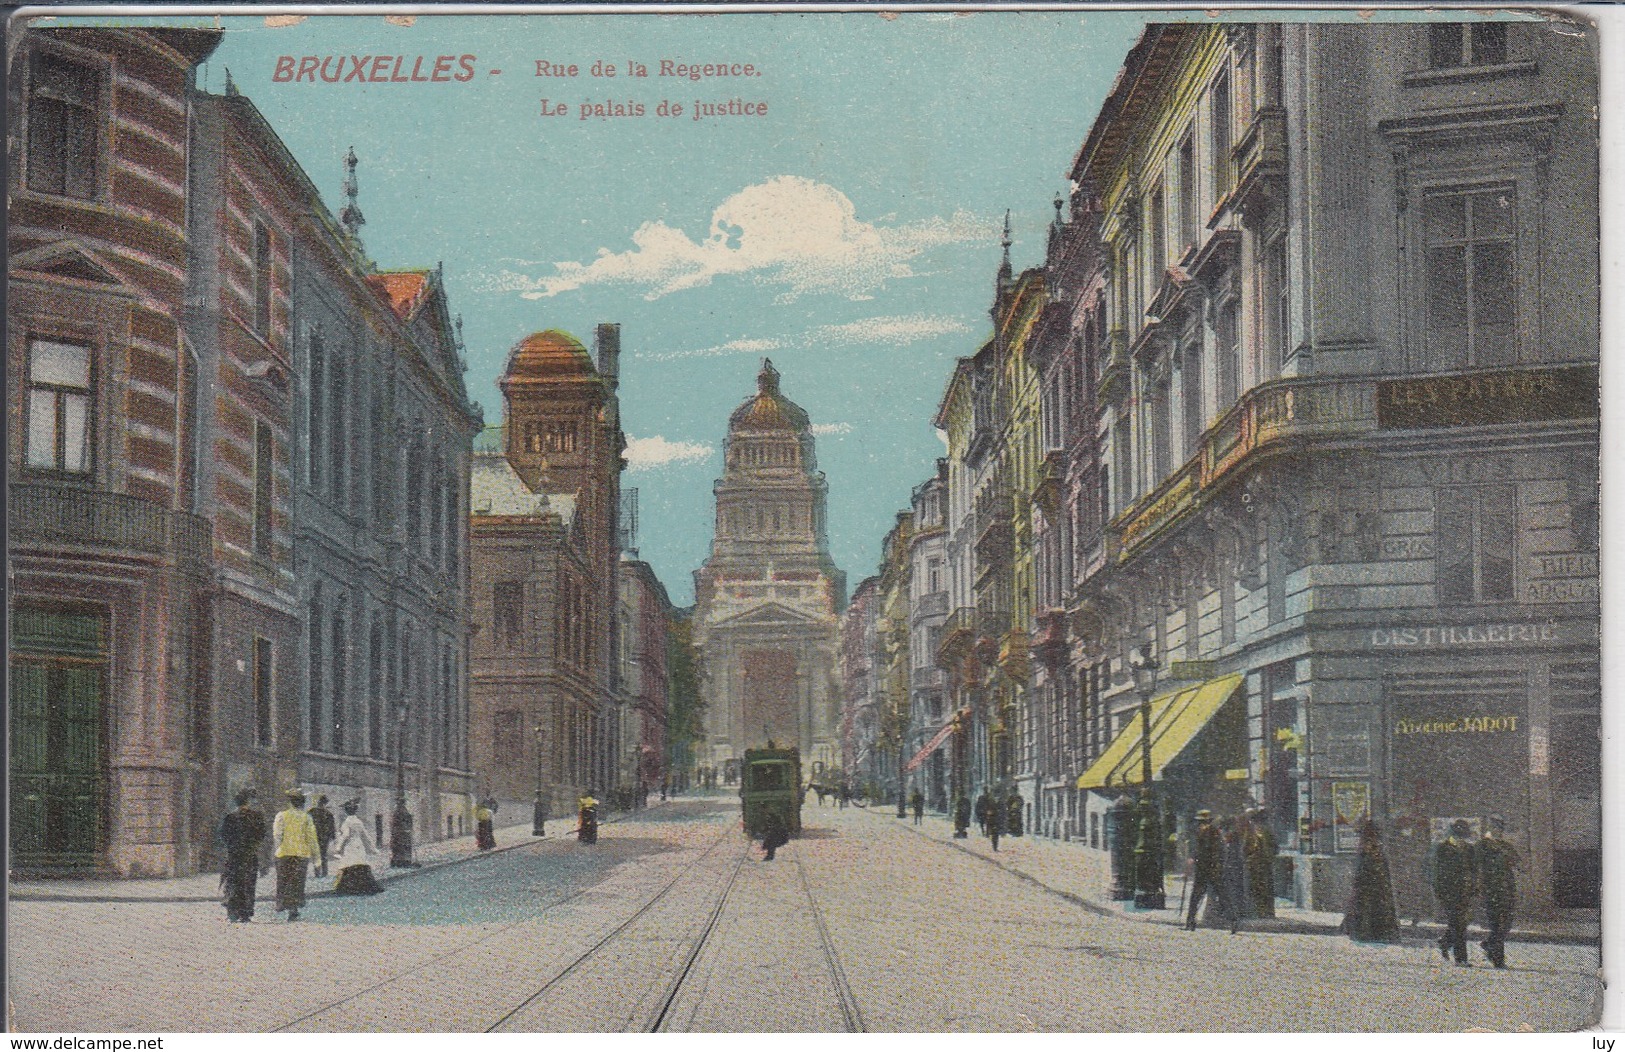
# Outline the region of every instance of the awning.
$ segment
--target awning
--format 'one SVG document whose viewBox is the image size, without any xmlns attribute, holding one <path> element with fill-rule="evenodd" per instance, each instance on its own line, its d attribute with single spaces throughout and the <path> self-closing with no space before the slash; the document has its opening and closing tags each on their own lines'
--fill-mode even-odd
<svg viewBox="0 0 1625 1052">
<path fill-rule="evenodd" d="M 1151 703 L 1151 744 L 1152 778 L 1157 779 L 1170 762 L 1178 757 L 1227 700 L 1240 688 L 1244 677 L 1239 673 L 1224 676 L 1154 698 Z M 1143 727 L 1141 711 L 1137 709 L 1133 717 L 1091 767 L 1078 778 L 1076 785 L 1078 789 L 1095 789 L 1141 784 L 1143 764 L 1142 755 Z"/>
<path fill-rule="evenodd" d="M 950 718 L 903 768 L 904 773 L 911 772 L 920 766 L 932 752 L 936 750 L 952 733 L 955 725 L 954 719 Z M 964 710 L 960 715 L 967 715 L 969 710 Z"/>
</svg>

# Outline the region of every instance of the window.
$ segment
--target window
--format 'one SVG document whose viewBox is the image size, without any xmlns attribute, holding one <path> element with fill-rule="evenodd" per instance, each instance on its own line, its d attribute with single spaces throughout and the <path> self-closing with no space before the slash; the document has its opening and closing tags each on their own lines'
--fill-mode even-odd
<svg viewBox="0 0 1625 1052">
<path fill-rule="evenodd" d="M 313 487 L 319 484 L 324 459 L 323 444 L 328 435 L 326 416 L 326 359 L 324 339 L 321 332 L 312 330 L 308 339 L 308 401 L 307 410 L 308 480 Z M 343 441 L 335 441 L 335 449 L 344 449 Z M 335 459 L 340 459 L 336 452 Z"/>
<path fill-rule="evenodd" d="M 1201 329 L 1198 327 L 1187 333 L 1180 346 L 1180 385 L 1183 413 L 1182 457 L 1187 460 L 1196 453 L 1205 427 L 1205 423 Z"/>
<path fill-rule="evenodd" d="M 347 675 L 348 649 L 347 627 L 342 614 L 335 614 L 331 631 L 332 649 L 332 674 L 331 747 L 334 752 L 345 753 L 348 748 L 348 729 L 347 725 L 348 693 Z"/>
<path fill-rule="evenodd" d="M 577 429 L 573 423 L 563 422 L 561 423 L 551 423 L 547 426 L 545 451 L 550 452 L 575 452 L 577 445 Z"/>
<path fill-rule="evenodd" d="M 101 76 L 97 70 L 44 51 L 34 53 L 31 63 L 27 121 L 27 184 L 33 190 L 87 200 L 97 197 L 99 189 L 98 169 L 101 140 Z"/>
<path fill-rule="evenodd" d="M 384 659 L 383 648 L 384 632 L 381 620 L 374 616 L 369 640 L 368 743 L 368 756 L 382 757 L 384 693 Z"/>
<path fill-rule="evenodd" d="M 1193 138 L 1188 133 L 1179 148 L 1179 233 L 1181 254 L 1195 245 L 1198 239 L 1198 200 Z"/>
<path fill-rule="evenodd" d="M 1163 364 L 1154 367 L 1147 376 L 1148 416 L 1146 426 L 1149 433 L 1149 455 L 1146 465 L 1148 475 L 1144 491 L 1154 489 L 1171 471 L 1170 422 L 1170 385 L 1167 366 Z"/>
<path fill-rule="evenodd" d="M 255 333 L 267 339 L 271 334 L 272 262 L 271 234 L 264 223 L 256 220 L 253 226 L 252 269 L 252 285 L 254 316 L 253 323 Z"/>
<path fill-rule="evenodd" d="M 1277 363 L 1283 366 L 1291 354 L 1291 342 L 1290 277 L 1286 235 L 1283 230 L 1266 247 L 1266 269 L 1267 293 L 1264 300 L 1266 310 L 1270 311 L 1270 335 L 1278 347 Z"/>
<path fill-rule="evenodd" d="M 346 465 L 352 453 L 349 432 L 348 406 L 349 396 L 347 371 L 340 356 L 335 356 L 331 364 L 330 378 L 331 390 L 331 419 L 328 425 L 328 447 L 330 455 L 332 492 L 335 504 L 348 509 L 351 495 L 346 491 Z"/>
<path fill-rule="evenodd" d="M 1505 24 L 1488 22 L 1475 24 L 1459 23 L 1442 23 L 1429 26 L 1429 65 L 1434 68 L 1452 68 L 1483 65 L 1497 65 L 1507 62 L 1507 36 Z"/>
<path fill-rule="evenodd" d="M 1232 135 L 1232 105 L 1229 74 L 1225 72 L 1215 80 L 1212 92 L 1211 146 L 1213 171 L 1213 188 L 1215 201 L 1221 200 L 1231 187 Z"/>
<path fill-rule="evenodd" d="M 493 758 L 498 765 L 517 764 L 523 760 L 521 713 L 516 711 L 501 711 L 494 714 L 493 727 Z"/>
<path fill-rule="evenodd" d="M 255 637 L 253 647 L 252 685 L 254 702 L 255 745 L 262 748 L 269 748 L 273 743 L 273 707 L 274 667 L 272 641 L 261 637 Z"/>
<path fill-rule="evenodd" d="M 1515 192 L 1510 186 L 1479 190 L 1431 194 L 1425 200 L 1427 359 L 1435 369 L 1504 364 L 1516 361 Z"/>
<path fill-rule="evenodd" d="M 524 613 L 524 594 L 522 582 L 498 582 L 493 585 L 493 621 L 495 636 L 504 645 L 510 647 L 516 646 L 522 641 Z"/>
<path fill-rule="evenodd" d="M 1232 300 L 1219 310 L 1216 327 L 1217 351 L 1217 370 L 1216 383 L 1218 412 L 1222 414 L 1239 398 L 1241 383 L 1241 349 L 1237 305 Z"/>
<path fill-rule="evenodd" d="M 1516 542 L 1516 488 L 1511 485 L 1499 484 L 1467 487 L 1444 487 L 1436 491 L 1437 598 L 1440 604 L 1511 601 L 1514 596 L 1514 566 Z"/>
<path fill-rule="evenodd" d="M 264 421 L 256 420 L 254 433 L 255 441 L 253 503 L 253 540 L 255 553 L 268 558 L 273 553 L 273 518 L 274 482 L 273 478 L 274 440 L 270 425 Z"/>
<path fill-rule="evenodd" d="M 310 602 L 308 633 L 309 646 L 308 663 L 308 745 L 314 751 L 320 751 L 323 745 L 325 721 L 323 708 L 325 663 L 323 650 L 324 634 L 323 607 L 318 593 Z"/>
<path fill-rule="evenodd" d="M 74 474 L 89 474 L 92 469 L 93 426 L 91 353 L 89 347 L 34 339 L 29 345 L 29 407 L 26 456 L 28 467 Z"/>
<path fill-rule="evenodd" d="M 1150 197 L 1148 225 L 1149 240 L 1150 294 L 1154 296 L 1166 278 L 1166 245 L 1167 237 L 1165 204 L 1163 191 L 1160 186 Z"/>
<path fill-rule="evenodd" d="M 929 593 L 936 593 L 941 591 L 941 572 L 942 564 L 940 559 L 932 558 L 927 562 L 928 569 Z"/>
</svg>

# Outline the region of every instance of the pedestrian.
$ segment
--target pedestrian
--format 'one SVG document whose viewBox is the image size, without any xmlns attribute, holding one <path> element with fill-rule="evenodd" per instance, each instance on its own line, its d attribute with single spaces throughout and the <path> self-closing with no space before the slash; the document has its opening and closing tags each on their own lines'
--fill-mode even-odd
<svg viewBox="0 0 1625 1052">
<path fill-rule="evenodd" d="M 1466 946 L 1466 929 L 1471 917 L 1475 880 L 1476 859 L 1473 845 L 1469 841 L 1471 823 L 1463 818 L 1458 818 L 1451 825 L 1449 835 L 1435 847 L 1433 857 L 1433 889 L 1446 928 L 1439 941 L 1441 956 L 1446 960 L 1453 958 L 1458 966 L 1470 967 Z"/>
<path fill-rule="evenodd" d="M 986 789 L 984 789 L 977 798 L 975 806 L 975 814 L 981 833 L 985 837 L 989 836 L 989 822 L 992 810 L 992 801 Z"/>
<path fill-rule="evenodd" d="M 991 842 L 992 851 L 999 851 L 999 842 L 1001 835 L 1004 831 L 1004 809 L 993 802 L 991 797 L 984 793 L 984 797 L 988 799 L 987 813 L 985 825 L 987 835 Z"/>
<path fill-rule="evenodd" d="M 329 798 L 325 795 L 319 795 L 315 806 L 309 812 L 315 828 L 319 854 L 315 867 L 315 875 L 321 877 L 328 876 L 327 862 L 329 847 L 336 835 L 336 827 L 334 815 L 327 805 Z"/>
<path fill-rule="evenodd" d="M 372 856 L 379 854 L 358 814 L 359 802 L 353 798 L 341 805 L 345 816 L 337 832 L 334 850 L 339 876 L 334 891 L 340 895 L 372 895 L 383 892 L 384 888 L 372 871 Z"/>
<path fill-rule="evenodd" d="M 848 805 L 850 798 L 850 790 L 848 782 L 844 779 L 838 784 L 837 793 L 838 805 L 840 809 L 845 809 Z"/>
<path fill-rule="evenodd" d="M 825 806 L 825 800 L 828 790 L 825 785 L 818 783 L 813 786 L 819 808 Z"/>
<path fill-rule="evenodd" d="M 475 810 L 476 828 L 476 846 L 479 851 L 491 850 L 495 848 L 494 829 L 494 821 L 495 801 L 487 797 L 479 802 Z"/>
<path fill-rule="evenodd" d="M 1196 813 L 1197 828 L 1193 838 L 1192 873 L 1192 884 L 1186 921 L 1186 930 L 1194 930 L 1201 906 L 1205 898 L 1211 894 L 1216 895 L 1222 873 L 1222 841 L 1218 829 L 1213 825 L 1211 811 L 1203 809 Z"/>
<path fill-rule="evenodd" d="M 266 835 L 266 823 L 263 815 L 253 804 L 255 790 L 246 787 L 235 795 L 236 810 L 229 812 L 222 821 L 221 836 L 227 850 L 220 880 L 229 922 L 251 923 L 255 908 L 255 898 L 260 871 L 259 852 Z"/>
<path fill-rule="evenodd" d="M 287 912 L 289 922 L 297 921 L 306 901 L 305 888 L 308 867 L 319 851 L 314 821 L 304 809 L 305 796 L 301 790 L 293 788 L 286 791 L 288 807 L 276 815 L 273 826 L 277 872 L 277 888 L 276 911 Z"/>
<path fill-rule="evenodd" d="M 1238 931 L 1241 919 L 1247 915 L 1248 901 L 1246 882 L 1246 864 L 1243 842 L 1242 822 L 1235 818 L 1226 818 L 1222 824 L 1222 858 L 1218 900 L 1224 919 L 1228 922 L 1232 935 Z"/>
<path fill-rule="evenodd" d="M 925 801 L 923 793 L 917 788 L 911 794 L 910 799 L 910 803 L 913 815 L 913 821 L 916 826 L 922 823 Z"/>
<path fill-rule="evenodd" d="M 670 780 L 668 776 L 662 780 L 660 791 L 660 799 L 663 803 L 669 799 L 670 789 Z"/>
<path fill-rule="evenodd" d="M 1268 823 L 1264 808 L 1256 808 L 1250 812 L 1247 838 L 1245 845 L 1247 883 L 1250 894 L 1252 913 L 1256 917 L 1273 918 L 1275 914 L 1274 869 L 1278 848 L 1278 842 Z"/>
<path fill-rule="evenodd" d="M 764 852 L 763 861 L 773 861 L 778 848 L 788 843 L 789 835 L 783 816 L 774 808 L 768 808 L 761 813 L 758 830 Z"/>
<path fill-rule="evenodd" d="M 1485 832 L 1475 848 L 1478 875 L 1483 890 L 1486 919 L 1489 929 L 1488 937 L 1480 944 L 1494 968 L 1505 969 L 1505 939 L 1511 929 L 1516 897 L 1516 883 L 1514 870 L 1521 863 L 1517 848 L 1504 836 L 1505 819 L 1498 814 L 1489 816 Z"/>
<path fill-rule="evenodd" d="M 599 801 L 589 792 L 578 799 L 578 842 L 582 844 L 596 844 L 598 832 L 598 813 Z"/>
<path fill-rule="evenodd" d="M 960 794 L 955 798 L 954 809 L 954 838 L 959 839 L 967 838 L 971 815 L 971 805 L 967 795 Z"/>
<path fill-rule="evenodd" d="M 1018 837 L 1023 835 L 1024 811 L 1024 801 L 1019 792 L 1012 792 L 1006 803 L 1006 830 L 1009 836 Z"/>
<path fill-rule="evenodd" d="M 1353 887 L 1340 930 L 1355 941 L 1372 942 L 1397 942 L 1401 935 L 1394 904 L 1390 872 L 1378 826 L 1369 818 L 1361 824 Z"/>
</svg>

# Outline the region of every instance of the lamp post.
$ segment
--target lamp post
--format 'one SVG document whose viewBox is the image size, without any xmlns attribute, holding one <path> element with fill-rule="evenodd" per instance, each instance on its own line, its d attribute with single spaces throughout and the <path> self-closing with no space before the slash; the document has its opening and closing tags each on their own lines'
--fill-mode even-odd
<svg viewBox="0 0 1625 1052">
<path fill-rule="evenodd" d="M 543 728 L 539 723 L 534 729 L 536 757 L 536 777 L 535 796 L 533 808 L 533 823 L 532 836 L 537 837 L 545 837 L 545 824 L 548 808 L 548 802 L 544 796 L 543 765 Z"/>
<path fill-rule="evenodd" d="M 1151 701 L 1155 692 L 1159 665 L 1149 645 L 1140 648 L 1140 660 L 1131 664 L 1136 690 L 1141 699 L 1142 735 L 1142 789 L 1139 802 L 1138 837 L 1135 849 L 1137 888 L 1134 899 L 1137 909 L 1165 909 L 1166 904 L 1163 880 L 1163 849 L 1160 818 L 1152 795 L 1151 720 Z"/>
<path fill-rule="evenodd" d="M 413 819 L 406 803 L 404 760 L 404 740 L 409 706 L 402 702 L 396 708 L 397 724 L 395 776 L 395 805 L 391 820 L 391 868 L 414 868 L 412 823 Z"/>
</svg>

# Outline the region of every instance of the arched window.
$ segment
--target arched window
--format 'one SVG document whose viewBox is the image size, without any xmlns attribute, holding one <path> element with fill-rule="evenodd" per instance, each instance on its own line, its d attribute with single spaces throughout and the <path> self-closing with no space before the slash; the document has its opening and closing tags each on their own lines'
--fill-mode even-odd
<svg viewBox="0 0 1625 1052">
<path fill-rule="evenodd" d="M 347 627 L 342 612 L 336 610 L 332 625 L 332 699 L 331 718 L 333 751 L 343 753 L 348 750 L 347 718 L 348 714 L 347 679 L 348 649 Z"/>
<path fill-rule="evenodd" d="M 307 735 L 309 748 L 318 752 L 322 748 L 326 723 L 323 703 L 325 674 L 324 649 L 324 619 L 320 588 L 319 584 L 314 587 L 309 607 L 308 641 L 308 720 Z"/>
</svg>

